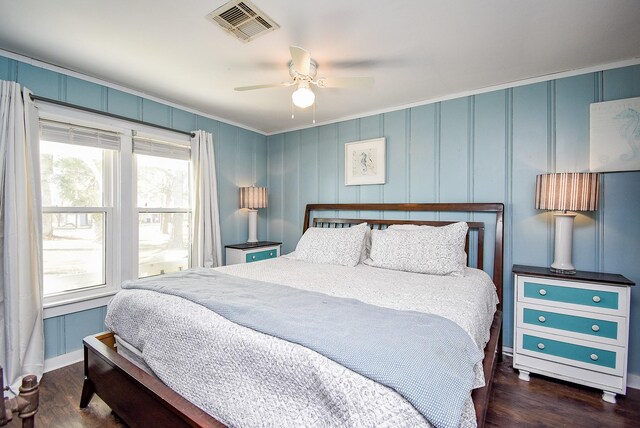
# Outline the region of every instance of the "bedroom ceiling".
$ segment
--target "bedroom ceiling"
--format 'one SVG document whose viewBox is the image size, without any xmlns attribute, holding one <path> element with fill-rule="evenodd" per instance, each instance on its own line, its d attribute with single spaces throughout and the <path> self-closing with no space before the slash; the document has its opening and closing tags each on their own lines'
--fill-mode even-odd
<svg viewBox="0 0 640 428">
<path fill-rule="evenodd" d="M 342 77 L 371 76 L 376 80 L 372 89 L 315 89 L 317 124 L 361 116 L 533 77 L 631 60 L 640 60 L 640 2 L 636 0 L 452 0 L 407 0 L 397 1 L 365 0 L 328 0 L 321 2 L 281 0 L 252 0 L 258 7 L 281 27 L 246 43 L 233 38 L 207 18 L 207 14 L 224 4 L 225 0 L 192 0 L 188 1 L 128 0 L 93 1 L 83 0 L 0 0 L 0 48 L 116 84 L 266 134 L 311 126 L 312 108 L 296 110 L 295 119 L 291 119 L 291 97 L 294 87 L 235 92 L 233 87 L 289 81 L 289 45 L 305 47 L 318 64 L 318 76 Z"/>
</svg>

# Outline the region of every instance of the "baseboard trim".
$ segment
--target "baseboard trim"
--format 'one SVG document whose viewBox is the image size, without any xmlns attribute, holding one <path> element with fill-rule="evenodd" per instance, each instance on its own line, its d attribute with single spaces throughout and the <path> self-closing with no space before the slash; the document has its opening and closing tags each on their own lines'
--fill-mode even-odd
<svg viewBox="0 0 640 428">
<path fill-rule="evenodd" d="M 45 373 L 79 362 L 83 360 L 84 356 L 83 349 L 80 349 L 75 351 L 65 354 L 47 359 L 45 360 L 44 365 L 44 373 Z"/>
<path fill-rule="evenodd" d="M 634 374 L 628 374 L 627 379 L 627 386 L 630 388 L 636 389 L 640 389 L 640 375 Z"/>
</svg>

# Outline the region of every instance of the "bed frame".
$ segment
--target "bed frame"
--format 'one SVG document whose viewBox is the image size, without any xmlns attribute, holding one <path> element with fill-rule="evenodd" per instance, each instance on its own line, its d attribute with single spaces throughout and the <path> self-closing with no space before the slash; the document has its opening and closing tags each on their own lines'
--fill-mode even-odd
<svg viewBox="0 0 640 428">
<path fill-rule="evenodd" d="M 84 370 L 85 376 L 80 403 L 81 408 L 86 408 L 95 393 L 130 427 L 164 426 L 179 427 L 223 427 L 224 425 L 185 399 L 158 380 L 117 353 L 113 333 L 108 332 L 84 338 Z M 440 221 L 377 219 L 368 219 L 364 216 L 358 219 L 316 218 L 311 219 L 311 212 L 343 211 L 354 212 L 382 212 L 384 217 L 390 217 L 389 212 L 435 212 L 438 218 L 453 213 L 491 213 L 495 215 L 495 232 L 492 273 L 500 301 L 491 328 L 491 337 L 484 350 L 483 366 L 486 385 L 472 392 L 473 399 L 479 428 L 484 425 L 496 365 L 502 356 L 502 344 L 501 331 L 502 313 L 501 309 L 503 281 L 503 219 L 504 205 L 499 203 L 443 203 L 426 204 L 412 203 L 384 204 L 311 204 L 306 206 L 303 233 L 309 226 L 322 227 L 346 227 L 366 221 L 373 228 L 383 229 L 392 224 L 410 224 L 442 226 L 456 221 Z M 469 255 L 469 241 L 475 241 L 474 249 L 477 256 L 476 268 L 484 268 L 484 249 L 485 227 L 483 222 L 467 221 L 471 232 L 467 235 L 466 250 Z"/>
</svg>

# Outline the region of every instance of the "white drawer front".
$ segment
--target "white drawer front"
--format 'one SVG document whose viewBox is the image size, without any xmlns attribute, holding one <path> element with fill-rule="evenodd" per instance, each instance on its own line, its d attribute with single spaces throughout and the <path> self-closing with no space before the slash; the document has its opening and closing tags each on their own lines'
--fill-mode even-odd
<svg viewBox="0 0 640 428">
<path fill-rule="evenodd" d="M 622 347 L 571 338 L 528 329 L 519 328 L 516 337 L 516 352 L 543 360 L 553 361 L 567 365 L 618 376 L 622 376 L 626 371 L 626 350 Z"/>
<path fill-rule="evenodd" d="M 594 313 L 626 316 L 628 312 L 629 287 L 608 286 L 583 282 L 560 281 L 548 278 L 541 278 L 525 276 L 517 276 L 518 301 L 533 304 L 551 306 L 586 311 Z"/>
<path fill-rule="evenodd" d="M 517 302 L 516 319 L 517 327 L 569 337 L 624 347 L 627 343 L 627 323 L 624 317 L 575 310 L 558 307 Z"/>
</svg>

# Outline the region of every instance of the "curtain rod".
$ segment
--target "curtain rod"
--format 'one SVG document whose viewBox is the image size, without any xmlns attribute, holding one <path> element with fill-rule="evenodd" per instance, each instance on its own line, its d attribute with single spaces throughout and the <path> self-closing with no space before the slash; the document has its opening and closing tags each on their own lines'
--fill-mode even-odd
<svg viewBox="0 0 640 428">
<path fill-rule="evenodd" d="M 182 134 L 194 137 L 195 133 L 175 129 L 156 124 L 111 113 L 86 107 L 72 104 L 65 102 L 36 95 L 30 94 L 31 99 L 34 101 L 39 101 L 62 106 L 79 110 L 101 115 L 121 120 L 157 128 Z"/>
</svg>

